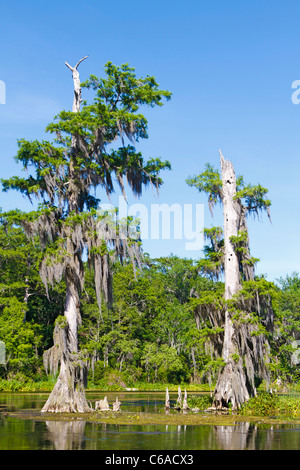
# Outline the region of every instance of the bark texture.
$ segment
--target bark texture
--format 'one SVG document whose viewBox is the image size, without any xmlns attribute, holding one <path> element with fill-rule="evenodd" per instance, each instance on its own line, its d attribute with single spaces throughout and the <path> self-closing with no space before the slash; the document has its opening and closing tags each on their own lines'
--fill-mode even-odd
<svg viewBox="0 0 300 470">
<path fill-rule="evenodd" d="M 170 409 L 170 401 L 168 388 L 166 388 L 166 392 L 165 405 L 165 409 L 168 410 Z"/>
<path fill-rule="evenodd" d="M 121 411 L 121 403 L 118 399 L 118 397 L 116 397 L 116 401 L 113 404 L 113 411 Z"/>
<path fill-rule="evenodd" d="M 104 399 L 99 401 L 96 401 L 95 403 L 95 407 L 96 411 L 98 409 L 101 411 L 106 411 L 110 410 L 109 404 L 107 398 L 108 397 L 104 397 Z"/>
<path fill-rule="evenodd" d="M 79 353 L 75 353 L 71 348 L 75 345 L 72 339 L 72 334 L 66 319 L 56 324 L 54 338 L 54 346 L 48 351 L 44 357 L 44 365 L 52 372 L 58 369 L 60 363 L 60 372 L 56 383 L 47 401 L 41 411 L 44 412 L 84 412 L 91 411 L 85 397 L 85 389 L 87 382 L 87 368 L 84 360 Z"/>
</svg>

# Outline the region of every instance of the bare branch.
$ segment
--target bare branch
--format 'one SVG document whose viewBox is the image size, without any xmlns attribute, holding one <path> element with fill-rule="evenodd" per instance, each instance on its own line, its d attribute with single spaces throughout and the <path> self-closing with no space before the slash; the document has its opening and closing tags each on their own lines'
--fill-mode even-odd
<svg viewBox="0 0 300 470">
<path fill-rule="evenodd" d="M 73 66 L 72 68 L 66 61 L 65 64 L 73 73 L 74 68 L 73 70 Z"/>
<path fill-rule="evenodd" d="M 86 56 L 81 59 L 79 61 L 75 66 L 74 69 L 77 69 L 81 62 L 88 58 L 90 56 Z"/>
<path fill-rule="evenodd" d="M 82 58 L 78 61 L 78 62 L 74 67 L 70 66 L 66 61 L 65 64 L 65 65 L 73 72 L 75 69 L 76 71 L 81 62 L 88 58 L 90 56 L 86 56 Z"/>
</svg>

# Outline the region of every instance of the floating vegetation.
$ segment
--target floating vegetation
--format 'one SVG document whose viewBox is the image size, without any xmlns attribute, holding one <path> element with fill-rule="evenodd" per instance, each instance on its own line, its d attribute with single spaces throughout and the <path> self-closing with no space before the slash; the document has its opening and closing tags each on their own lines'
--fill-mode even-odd
<svg viewBox="0 0 300 470">
<path fill-rule="evenodd" d="M 7 414 L 11 417 L 48 421 L 80 421 L 122 425 L 165 425 L 190 426 L 207 425 L 234 426 L 240 423 L 245 422 L 255 423 L 261 425 L 290 423 L 292 421 L 287 416 L 282 418 L 245 415 L 233 413 L 224 414 L 220 412 L 211 413 L 203 412 L 176 412 L 164 413 L 124 412 L 104 411 L 100 412 L 96 411 L 95 412 L 85 413 L 40 413 L 34 412 L 30 413 L 26 412 L 12 412 Z M 300 423 L 300 416 L 298 420 L 292 419 L 293 423 Z"/>
</svg>

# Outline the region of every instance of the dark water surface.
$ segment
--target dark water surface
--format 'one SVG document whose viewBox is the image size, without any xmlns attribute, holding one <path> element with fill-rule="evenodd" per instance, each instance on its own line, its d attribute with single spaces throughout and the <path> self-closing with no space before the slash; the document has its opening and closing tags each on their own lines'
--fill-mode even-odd
<svg viewBox="0 0 300 470">
<path fill-rule="evenodd" d="M 201 425 L 194 426 L 156 425 L 123 425 L 92 423 L 79 420 L 66 422 L 56 421 L 40 421 L 34 419 L 34 412 L 39 412 L 47 398 L 48 394 L 38 393 L 0 393 L 0 446 L 0 450 L 170 450 L 300 450 L 300 425 L 258 425 L 251 423 L 241 423 L 235 426 L 223 426 Z M 157 413 L 164 411 L 164 394 L 153 392 L 125 392 L 103 393 L 87 392 L 87 398 L 93 403 L 106 395 L 110 404 L 114 402 L 116 397 L 122 402 L 122 411 L 150 412 Z M 21 410 L 31 415 L 29 420 L 5 415 L 5 409 L 9 412 Z M 170 398 L 175 400 L 177 395 L 170 394 Z"/>
</svg>

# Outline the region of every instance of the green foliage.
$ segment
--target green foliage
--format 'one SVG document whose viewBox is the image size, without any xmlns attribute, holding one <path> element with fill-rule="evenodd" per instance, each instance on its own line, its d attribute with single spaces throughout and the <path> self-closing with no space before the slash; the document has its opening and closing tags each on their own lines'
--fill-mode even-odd
<svg viewBox="0 0 300 470">
<path fill-rule="evenodd" d="M 66 328 L 67 326 L 67 321 L 65 316 L 61 315 L 57 316 L 55 321 L 55 325 L 62 329 Z"/>
<path fill-rule="evenodd" d="M 224 245 L 223 232 L 222 228 L 217 226 L 217 227 L 208 228 L 204 228 L 204 238 L 209 241 L 210 245 L 205 245 L 203 250 L 204 254 L 204 258 L 198 261 L 197 266 L 201 273 L 209 276 L 213 279 L 218 280 L 223 272 L 224 266 Z"/>
<path fill-rule="evenodd" d="M 191 409 L 195 408 L 199 410 L 205 410 L 213 405 L 213 400 L 211 396 L 207 394 L 203 394 L 205 395 L 188 395 L 187 401 L 188 403 L 189 408 Z"/>
<path fill-rule="evenodd" d="M 260 392 L 257 396 L 252 398 L 247 402 L 245 403 L 239 413 L 246 415 L 263 416 L 275 416 L 279 418 L 288 416 L 289 417 L 299 417 L 300 413 L 300 402 L 299 398 L 293 398 L 285 396 L 281 396 L 277 395 L 267 392 Z"/>
<path fill-rule="evenodd" d="M 217 170 L 211 165 L 207 163 L 205 166 L 205 171 L 197 176 L 188 178 L 186 181 L 187 184 L 192 187 L 196 187 L 199 191 L 208 194 L 208 199 L 209 207 L 211 212 L 216 203 L 221 202 L 222 196 L 221 197 L 222 184 L 222 180 L 219 171 Z"/>
<path fill-rule="evenodd" d="M 145 368 L 148 375 L 148 381 L 160 382 L 179 383 L 186 381 L 186 372 L 183 361 L 178 355 L 175 349 L 165 344 L 158 348 L 152 343 L 145 345 L 141 359 L 141 363 Z"/>
<path fill-rule="evenodd" d="M 48 392 L 52 390 L 54 385 L 54 381 L 53 378 L 45 379 L 39 379 L 39 377 L 36 377 L 33 379 L 28 378 L 28 375 L 23 374 L 19 373 L 16 373 L 7 380 L 3 379 L 0 379 L 0 391 L 11 392 L 19 391 L 26 392 L 34 392 L 39 391 L 43 392 L 46 391 Z"/>
<path fill-rule="evenodd" d="M 299 273 L 294 273 L 278 280 L 279 286 L 277 291 L 276 314 L 276 338 L 273 339 L 272 346 L 274 359 L 271 365 L 275 377 L 280 377 L 284 380 L 293 381 L 299 381 L 299 365 L 298 361 L 293 360 L 294 354 L 298 352 L 296 341 L 300 339 L 300 280 Z M 300 357 L 298 353 L 296 359 Z"/>
<path fill-rule="evenodd" d="M 11 222 L 9 217 L 2 216 L 2 223 L 0 227 L 0 265 L 1 273 L 0 296 L 0 337 L 6 347 L 6 365 L 0 368 L 0 376 L 13 378 L 16 374 L 21 373 L 28 378 L 38 375 L 42 364 L 42 352 L 52 345 L 53 322 L 63 304 L 63 295 L 58 286 L 55 291 L 50 290 L 48 299 L 39 275 L 38 268 L 40 256 L 40 248 L 38 243 L 34 244 L 28 242 L 23 230 L 19 227 L 15 227 Z"/>
<path fill-rule="evenodd" d="M 129 260 L 113 266 L 114 303 L 109 309 L 103 298 L 99 309 L 95 288 L 93 267 L 86 265 L 86 282 L 81 297 L 81 310 L 82 320 L 79 337 L 81 350 L 85 351 L 94 367 L 89 369 L 89 386 L 107 389 L 120 389 L 125 386 L 144 388 L 163 389 L 162 383 L 177 384 L 190 382 L 211 389 L 224 362 L 221 357 L 222 349 L 224 298 L 224 285 L 204 275 L 199 268 L 200 262 L 173 256 L 153 260 L 146 256 L 145 265 L 135 273 Z M 4 217 L 0 231 L 1 292 L 0 297 L 0 339 L 6 343 L 7 364 L 0 367 L 0 376 L 7 379 L 0 382 L 2 390 L 51 389 L 50 381 L 39 384 L 35 380 L 45 380 L 42 364 L 42 353 L 52 345 L 52 335 L 55 322 L 63 321 L 64 284 L 57 284 L 54 290 L 50 289 L 48 299 L 38 272 L 38 267 L 41 251 L 39 243 L 32 244 L 26 239 L 23 229 L 14 226 Z M 298 274 L 294 273 L 278 281 L 278 286 L 261 277 L 251 281 L 243 282 L 241 291 L 228 305 L 235 321 L 250 323 L 257 327 L 253 334 L 267 334 L 271 349 L 268 365 L 274 384 L 279 377 L 283 383 L 299 381 L 298 365 L 291 362 L 295 352 L 294 341 L 299 337 L 300 283 Z M 275 330 L 267 332 L 265 321 L 269 305 L 273 306 L 275 317 Z M 218 228 L 208 229 L 208 235 L 217 243 L 222 234 Z M 250 310 L 259 301 L 260 317 L 257 309 Z M 70 225 L 76 219 L 69 218 Z M 295 406 L 290 402 L 290 411 Z M 27 303 L 24 298 L 27 292 Z"/>
<path fill-rule="evenodd" d="M 243 406 L 241 412 L 243 414 L 249 415 L 266 416 L 277 414 L 280 401 L 279 396 L 275 395 L 268 392 L 260 392 L 257 396 L 252 398 L 247 402 Z"/>
<path fill-rule="evenodd" d="M 112 174 L 114 174 L 124 194 L 123 178 L 125 175 L 129 185 L 135 194 L 141 194 L 142 187 L 153 183 L 157 188 L 163 183 L 158 173 L 163 169 L 171 169 L 168 161 L 163 162 L 158 158 L 151 158 L 145 163 L 142 157 L 142 153 L 136 151 L 134 144 L 148 137 L 147 128 L 147 120 L 138 110 L 143 106 L 163 106 L 163 97 L 168 101 L 171 97 L 171 93 L 165 90 L 160 90 L 154 77 L 137 78 L 134 69 L 125 64 L 118 67 L 109 62 L 104 67 L 106 78 L 101 78 L 91 74 L 89 79 L 82 83 L 82 88 L 92 89 L 94 93 L 94 101 L 89 105 L 85 100 L 81 110 L 76 113 L 63 111 L 56 116 L 55 121 L 47 126 L 47 131 L 56 135 L 59 144 L 70 148 L 70 136 L 76 135 L 79 143 L 80 151 L 73 163 L 73 167 L 80 181 L 83 175 L 89 175 L 90 187 L 83 186 L 81 206 L 96 207 L 98 201 L 90 196 L 90 188 L 98 186 L 105 188 L 106 192 L 110 193 L 114 191 L 114 186 Z M 62 167 L 66 167 L 65 177 L 59 181 L 56 169 L 52 168 L 51 172 L 55 176 L 59 191 L 64 192 L 64 185 L 68 182 L 69 161 L 67 156 L 67 161 L 60 160 Z M 53 159 L 53 153 L 52 148 L 48 148 L 47 153 L 51 155 L 51 164 Z M 32 152 L 35 159 L 40 160 L 36 152 Z M 116 148 L 116 141 L 120 141 L 120 147 Z M 126 146 L 125 139 L 130 142 Z M 59 146 L 57 152 L 62 151 Z M 86 203 L 89 197 L 90 204 Z M 49 160 L 47 164 L 49 169 Z"/>
<path fill-rule="evenodd" d="M 6 360 L 9 366 L 9 371 L 21 371 L 29 374 L 35 371 L 38 364 L 38 359 L 36 351 L 41 344 L 42 337 L 40 333 L 40 329 L 38 325 L 33 325 L 24 321 L 24 314 L 27 309 L 25 304 L 14 297 L 0 299 L 0 340 L 5 341 L 6 353 Z"/>
<path fill-rule="evenodd" d="M 265 197 L 267 196 L 268 190 L 259 184 L 254 186 L 249 184 L 245 187 L 242 183 L 242 188 L 238 189 L 234 199 L 239 199 L 243 200 L 243 203 L 246 209 L 248 214 L 258 215 L 261 211 L 266 210 L 270 219 L 269 207 L 271 206 L 271 201 Z"/>
<path fill-rule="evenodd" d="M 257 215 L 265 209 L 270 219 L 269 207 L 271 206 L 271 201 L 265 197 L 267 196 L 268 190 L 260 185 L 250 185 L 252 184 L 245 185 L 243 177 L 241 176 L 237 178 L 236 184 L 237 186 L 237 192 L 233 199 L 237 199 L 241 200 L 247 214 Z M 204 172 L 203 172 L 197 176 L 187 179 L 186 182 L 190 187 L 196 187 L 199 191 L 207 194 L 209 206 L 211 211 L 216 203 L 222 202 L 222 179 L 219 170 L 215 169 L 212 165 L 206 163 Z"/>
</svg>

